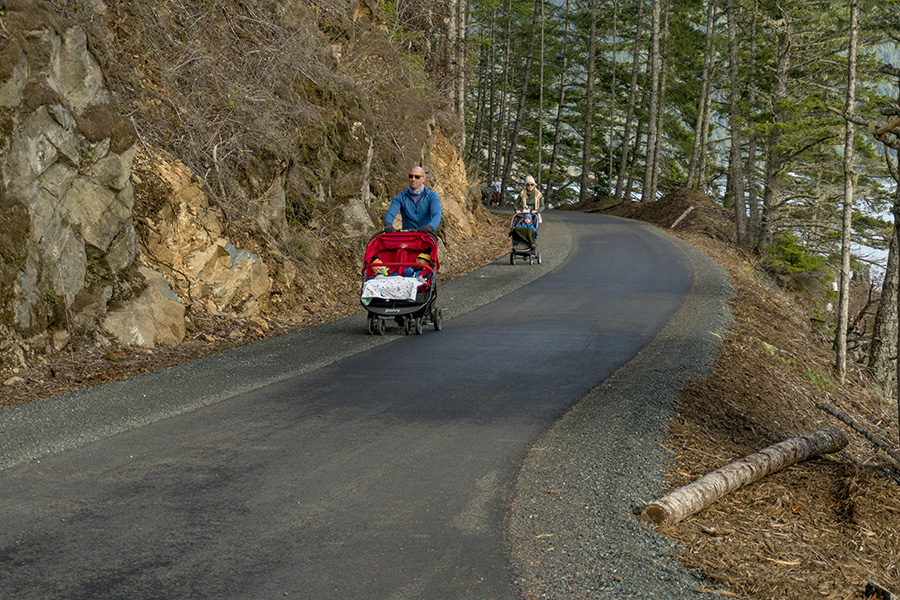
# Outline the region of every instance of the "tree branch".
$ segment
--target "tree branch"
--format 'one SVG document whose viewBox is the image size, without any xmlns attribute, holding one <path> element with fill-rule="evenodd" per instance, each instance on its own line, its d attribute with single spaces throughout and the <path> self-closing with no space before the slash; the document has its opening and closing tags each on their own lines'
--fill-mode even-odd
<svg viewBox="0 0 900 600">
<path fill-rule="evenodd" d="M 815 404 L 818 408 L 841 420 L 876 446 L 881 449 L 894 461 L 897 466 L 900 466 L 900 454 L 886 442 L 858 424 L 849 416 L 824 402 Z"/>
</svg>

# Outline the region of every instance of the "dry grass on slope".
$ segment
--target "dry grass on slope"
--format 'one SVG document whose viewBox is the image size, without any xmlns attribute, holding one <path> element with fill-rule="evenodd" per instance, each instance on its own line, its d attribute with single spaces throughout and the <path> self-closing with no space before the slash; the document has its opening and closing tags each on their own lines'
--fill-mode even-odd
<svg viewBox="0 0 900 600">
<path fill-rule="evenodd" d="M 894 588 L 900 580 L 900 472 L 870 443 L 815 406 L 824 401 L 853 417 L 861 425 L 898 447 L 896 418 L 863 377 L 850 378 L 843 386 L 835 383 L 830 341 L 815 331 L 791 296 L 770 282 L 751 258 L 721 240 L 729 225 L 712 201 L 683 189 L 649 206 L 632 205 L 613 211 L 623 216 L 647 220 L 701 248 L 730 274 L 738 290 L 730 305 L 735 319 L 722 345 L 713 376 L 684 389 L 678 401 L 678 417 L 671 425 L 672 462 L 667 477 L 672 489 L 773 443 L 832 424 L 846 431 L 851 444 L 841 453 L 800 463 L 736 491 L 676 525 L 658 527 L 660 532 L 683 545 L 682 564 L 699 569 L 729 597 L 769 600 L 860 597 L 869 579 Z M 672 231 L 668 227 L 693 203 L 697 208 Z"/>
</svg>

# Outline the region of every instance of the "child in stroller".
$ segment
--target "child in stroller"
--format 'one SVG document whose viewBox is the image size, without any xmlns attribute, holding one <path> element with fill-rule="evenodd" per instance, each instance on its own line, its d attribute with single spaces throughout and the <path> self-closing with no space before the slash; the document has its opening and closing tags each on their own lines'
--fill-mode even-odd
<svg viewBox="0 0 900 600">
<path fill-rule="evenodd" d="M 512 248 L 510 254 L 510 264 L 513 265 L 517 257 L 527 260 L 532 265 L 536 262 L 541 265 L 541 256 L 536 248 L 536 244 L 538 236 L 538 224 L 532 222 L 533 218 L 531 213 L 527 211 L 522 211 L 514 214 L 508 235 L 511 239 L 512 243 Z"/>
</svg>

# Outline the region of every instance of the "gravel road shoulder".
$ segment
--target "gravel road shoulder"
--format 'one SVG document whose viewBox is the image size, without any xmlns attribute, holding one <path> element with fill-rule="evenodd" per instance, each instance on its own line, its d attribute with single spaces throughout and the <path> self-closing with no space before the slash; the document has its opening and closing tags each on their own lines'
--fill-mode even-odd
<svg viewBox="0 0 900 600">
<path fill-rule="evenodd" d="M 728 275 L 702 251 L 649 225 L 650 230 L 666 236 L 691 259 L 696 275 L 693 290 L 677 313 L 647 348 L 594 390 L 545 432 L 530 449 L 518 477 L 515 501 L 510 514 L 509 541 L 513 569 L 527 598 L 608 599 L 657 598 L 669 600 L 698 597 L 696 591 L 705 587 L 697 574 L 676 565 L 677 547 L 634 516 L 644 505 L 660 496 L 664 485 L 662 470 L 671 457 L 661 444 L 668 439 L 667 421 L 675 415 L 674 402 L 680 389 L 690 380 L 705 377 L 712 371 L 718 341 L 732 320 L 727 302 L 734 292 Z"/>
<path fill-rule="evenodd" d="M 509 542 L 513 569 L 527 598 L 686 598 L 703 585 L 696 575 L 676 566 L 674 545 L 634 518 L 633 512 L 662 491 L 661 472 L 669 456 L 659 444 L 667 438 L 666 423 L 674 414 L 673 401 L 686 381 L 705 376 L 711 367 L 718 337 L 731 320 L 726 303 L 732 292 L 727 275 L 701 251 L 676 238 L 666 236 L 691 259 L 697 276 L 691 295 L 653 343 L 555 423 L 531 448 L 521 470 L 509 523 Z M 119 382 L 0 411 L 0 471 L 194 409 L 307 372 L 401 337 L 396 328 L 384 336 L 364 336 L 365 312 L 323 325 L 231 350 L 215 356 Z M 438 305 L 444 308 L 447 327 L 453 318 L 493 301 L 551 271 L 568 257 L 572 241 L 566 224 L 548 213 L 541 234 L 542 265 L 510 266 L 505 256 L 461 278 L 440 285 Z"/>
</svg>

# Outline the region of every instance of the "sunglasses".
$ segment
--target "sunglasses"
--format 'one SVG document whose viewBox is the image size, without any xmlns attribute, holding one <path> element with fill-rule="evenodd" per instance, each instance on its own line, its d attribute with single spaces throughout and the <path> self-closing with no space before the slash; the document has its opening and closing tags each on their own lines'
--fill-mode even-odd
<svg viewBox="0 0 900 600">
<path fill-rule="evenodd" d="M 420 179 L 424 177 L 425 176 L 421 175 L 410 174 L 408 177 L 411 179 Z"/>
<path fill-rule="evenodd" d="M 533 187 L 536 185 L 534 184 L 526 184 L 526 187 Z"/>
</svg>

